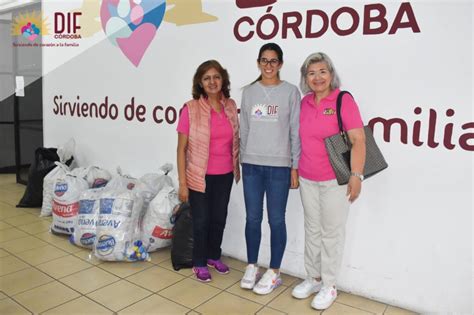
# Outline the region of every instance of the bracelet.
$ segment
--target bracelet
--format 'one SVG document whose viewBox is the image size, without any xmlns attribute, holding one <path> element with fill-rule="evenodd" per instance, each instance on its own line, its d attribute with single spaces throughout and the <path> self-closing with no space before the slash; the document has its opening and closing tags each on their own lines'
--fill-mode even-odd
<svg viewBox="0 0 474 315">
<path fill-rule="evenodd" d="M 359 173 L 353 172 L 351 172 L 350 175 L 353 176 L 354 176 L 360 179 L 361 183 L 364 179 L 364 175 Z"/>
</svg>

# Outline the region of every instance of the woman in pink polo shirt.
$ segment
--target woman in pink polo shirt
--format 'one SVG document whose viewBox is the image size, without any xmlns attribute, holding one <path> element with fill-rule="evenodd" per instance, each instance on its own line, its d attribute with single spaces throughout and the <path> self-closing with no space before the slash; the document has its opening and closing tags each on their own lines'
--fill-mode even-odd
<svg viewBox="0 0 474 315">
<path fill-rule="evenodd" d="M 222 239 L 226 221 L 228 206 L 233 179 L 238 182 L 240 178 L 239 163 L 239 128 L 236 104 L 230 97 L 230 83 L 227 71 L 216 60 L 210 60 L 201 64 L 194 75 L 192 93 L 193 99 L 187 102 L 182 111 L 177 128 L 178 134 L 177 160 L 179 180 L 179 199 L 184 202 L 189 201 L 192 210 L 194 243 L 193 250 L 193 271 L 197 279 L 204 282 L 211 282 L 211 276 L 207 266 L 215 268 L 218 273 L 225 274 L 229 272 L 229 268 L 220 260 Z"/>
<path fill-rule="evenodd" d="M 357 105 L 351 96 L 347 94 L 343 96 L 341 113 L 343 126 L 352 144 L 351 155 L 351 177 L 347 185 L 338 185 L 335 174 L 331 165 L 323 139 L 339 133 L 336 111 L 336 101 L 339 93 L 340 79 L 329 57 L 323 53 L 313 53 L 305 60 L 301 68 L 301 78 L 300 85 L 302 92 L 307 95 L 301 101 L 300 123 L 301 153 L 299 164 L 300 193 L 304 209 L 305 233 L 305 267 L 307 274 L 307 279 L 295 287 L 292 292 L 293 297 L 303 299 L 314 293 L 319 292 L 312 301 L 311 306 L 319 310 L 328 308 L 337 297 L 336 278 L 341 261 L 345 237 L 345 226 L 350 204 L 357 199 L 361 191 L 362 176 L 365 159 L 365 137 L 362 120 Z"/>
</svg>

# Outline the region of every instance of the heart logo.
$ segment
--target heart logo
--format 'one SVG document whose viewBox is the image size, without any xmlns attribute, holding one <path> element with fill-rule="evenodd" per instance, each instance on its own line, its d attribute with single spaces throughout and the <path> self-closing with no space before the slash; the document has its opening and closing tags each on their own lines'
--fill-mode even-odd
<svg viewBox="0 0 474 315">
<path fill-rule="evenodd" d="M 100 13 L 102 28 L 112 44 L 119 48 L 126 57 L 137 67 L 138 67 L 146 51 L 150 45 L 163 19 L 166 7 L 166 0 L 103 0 L 102 3 Z"/>
<path fill-rule="evenodd" d="M 22 35 L 30 41 L 34 41 L 38 36 L 40 33 L 40 31 L 38 27 L 30 22 L 29 22 L 21 28 L 21 31 Z"/>
</svg>

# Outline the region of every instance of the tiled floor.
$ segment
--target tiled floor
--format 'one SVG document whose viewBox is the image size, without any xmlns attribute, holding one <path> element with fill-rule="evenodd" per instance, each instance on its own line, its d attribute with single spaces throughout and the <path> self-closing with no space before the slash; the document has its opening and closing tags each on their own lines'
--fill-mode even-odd
<svg viewBox="0 0 474 315">
<path fill-rule="evenodd" d="M 49 233 L 50 218 L 38 218 L 39 209 L 16 209 L 15 205 L 23 194 L 24 186 L 15 184 L 14 175 L 0 175 L 0 314 L 109 314 L 113 313 L 126 314 L 318 314 L 310 308 L 311 299 L 297 300 L 291 297 L 291 290 L 298 280 L 290 276 L 284 275 L 284 284 L 271 294 L 266 296 L 258 296 L 249 291 L 240 289 L 239 281 L 243 273 L 245 263 L 229 258 L 224 258 L 232 269 L 230 274 L 223 276 L 212 272 L 213 281 L 208 284 L 203 284 L 194 280 L 191 271 L 187 269 L 176 272 L 171 267 L 169 248 L 153 253 L 151 262 L 125 263 L 115 263 L 103 262 L 89 258 L 89 251 L 71 245 L 66 238 Z M 336 302 L 323 314 L 410 314 L 410 312 L 360 297 L 340 292 Z"/>
</svg>

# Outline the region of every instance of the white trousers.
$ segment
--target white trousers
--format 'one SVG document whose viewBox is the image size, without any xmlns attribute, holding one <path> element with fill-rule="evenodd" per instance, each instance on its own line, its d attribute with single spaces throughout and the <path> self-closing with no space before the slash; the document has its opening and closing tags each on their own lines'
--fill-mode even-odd
<svg viewBox="0 0 474 315">
<path fill-rule="evenodd" d="M 350 203 L 346 195 L 347 189 L 347 185 L 338 185 L 336 180 L 317 182 L 300 177 L 300 191 L 304 212 L 305 242 L 305 267 L 309 277 L 317 278 L 321 277 L 323 282 L 324 286 L 335 286 L 337 274 L 339 270 L 343 253 L 345 237 L 345 227 L 349 210 Z"/>
</svg>

